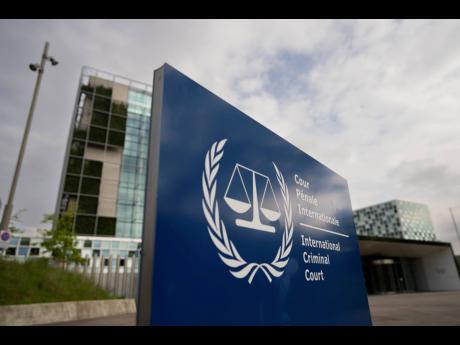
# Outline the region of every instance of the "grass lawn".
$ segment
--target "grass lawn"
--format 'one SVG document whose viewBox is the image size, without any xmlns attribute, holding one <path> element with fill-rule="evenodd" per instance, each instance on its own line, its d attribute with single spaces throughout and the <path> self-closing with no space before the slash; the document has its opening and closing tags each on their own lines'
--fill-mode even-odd
<svg viewBox="0 0 460 345">
<path fill-rule="evenodd" d="M 45 259 L 29 260 L 24 263 L 2 260 L 0 257 L 0 305 L 6 305 L 57 302 L 83 300 L 93 300 L 119 298 L 111 295 L 107 292 L 99 288 L 88 279 L 81 274 L 65 271 L 59 268 L 49 267 Z"/>
</svg>

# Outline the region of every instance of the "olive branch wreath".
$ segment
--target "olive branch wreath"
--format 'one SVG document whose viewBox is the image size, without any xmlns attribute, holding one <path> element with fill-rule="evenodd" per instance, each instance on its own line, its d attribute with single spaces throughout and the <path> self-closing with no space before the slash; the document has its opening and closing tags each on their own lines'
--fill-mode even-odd
<svg viewBox="0 0 460 345">
<path fill-rule="evenodd" d="M 284 269 L 288 263 L 293 241 L 292 242 L 293 229 L 292 212 L 288 189 L 283 176 L 279 170 L 275 163 L 273 163 L 284 202 L 285 219 L 284 220 L 285 230 L 282 237 L 282 242 L 274 259 L 271 263 L 248 263 L 241 257 L 233 243 L 228 237 L 226 228 L 224 222 L 220 219 L 218 203 L 216 199 L 216 187 L 217 183 L 216 178 L 219 168 L 219 163 L 223 156 L 223 148 L 227 140 L 227 139 L 214 142 L 210 150 L 208 150 L 205 159 L 205 168 L 202 175 L 202 182 L 203 196 L 202 203 L 204 214 L 208 224 L 207 229 L 213 243 L 218 250 L 218 254 L 221 259 L 230 269 L 230 273 L 237 278 L 241 279 L 245 278 L 249 275 L 248 281 L 250 285 L 259 268 L 265 274 L 270 283 L 272 282 L 272 277 L 279 277 L 284 273 Z"/>
</svg>

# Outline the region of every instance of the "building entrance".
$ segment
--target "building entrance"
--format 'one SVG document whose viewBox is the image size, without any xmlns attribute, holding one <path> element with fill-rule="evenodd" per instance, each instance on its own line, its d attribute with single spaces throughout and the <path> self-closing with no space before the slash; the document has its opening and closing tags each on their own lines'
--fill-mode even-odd
<svg viewBox="0 0 460 345">
<path fill-rule="evenodd" d="M 368 294 L 399 293 L 412 290 L 409 277 L 407 277 L 407 273 L 403 268 L 403 264 L 400 258 L 364 258 L 364 272 Z"/>
</svg>

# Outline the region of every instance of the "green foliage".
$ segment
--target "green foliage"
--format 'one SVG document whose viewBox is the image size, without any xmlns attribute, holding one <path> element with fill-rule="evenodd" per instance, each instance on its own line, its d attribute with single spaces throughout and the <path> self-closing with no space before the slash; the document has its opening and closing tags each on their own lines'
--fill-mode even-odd
<svg viewBox="0 0 460 345">
<path fill-rule="evenodd" d="M 0 305 L 7 305 L 37 303 L 44 303 L 70 301 L 85 300 L 95 300 L 116 298 L 95 285 L 87 278 L 81 274 L 73 272 L 68 272 L 48 265 L 47 259 L 41 258 L 42 259 L 29 260 L 24 263 L 21 263 L 0 259 L 0 289 L 2 292 L 0 295 Z"/>
<path fill-rule="evenodd" d="M 76 247 L 77 243 L 76 238 L 72 232 L 72 228 L 74 216 L 72 212 L 67 212 L 59 218 L 54 229 L 44 231 L 45 239 L 41 245 L 45 248 L 46 252 L 50 252 L 52 256 L 56 261 L 61 262 L 64 266 L 70 262 L 82 264 L 86 261 L 81 257 L 80 252 Z M 55 216 L 51 214 L 45 214 L 44 216 L 43 223 L 51 223 Z"/>
</svg>

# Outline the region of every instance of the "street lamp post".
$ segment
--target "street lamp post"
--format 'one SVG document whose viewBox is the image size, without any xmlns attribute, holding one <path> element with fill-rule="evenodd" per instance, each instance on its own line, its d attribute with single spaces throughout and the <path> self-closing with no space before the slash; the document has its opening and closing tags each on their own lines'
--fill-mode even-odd
<svg viewBox="0 0 460 345">
<path fill-rule="evenodd" d="M 460 245 L 460 235 L 458 227 L 454 216 L 452 208 L 449 208 L 449 209 L 451 216 L 454 226 L 459 242 Z"/>
<path fill-rule="evenodd" d="M 53 57 L 49 57 L 48 54 L 49 42 L 45 42 L 45 44 L 40 64 L 30 64 L 29 67 L 33 72 L 38 71 L 36 82 L 25 128 L 15 170 L 7 202 L 5 205 L 0 226 L 0 230 L 4 230 L 8 229 L 12 213 L 14 196 L 20 171 L 26 146 L 29 133 L 40 86 L 41 81 L 44 71 L 46 61 L 49 60 L 53 66 L 57 65 L 59 63 Z"/>
</svg>

